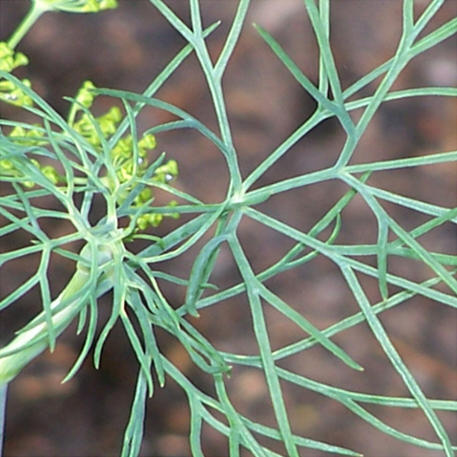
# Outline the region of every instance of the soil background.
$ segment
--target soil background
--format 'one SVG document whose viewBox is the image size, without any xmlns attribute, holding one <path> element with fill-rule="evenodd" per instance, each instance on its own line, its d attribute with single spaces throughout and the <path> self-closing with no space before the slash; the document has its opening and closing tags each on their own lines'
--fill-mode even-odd
<svg viewBox="0 0 457 457">
<path fill-rule="evenodd" d="M 71 382 L 59 383 L 78 354 L 81 342 L 73 326 L 65 332 L 53 354 L 45 353 L 28 366 L 9 387 L 4 457 L 109 457 L 119 455 L 123 429 L 127 422 L 137 365 L 121 327 L 115 327 L 104 349 L 101 368 L 97 372 L 89 359 Z M 100 86 L 140 92 L 185 43 L 146 0 L 120 0 L 118 10 L 93 15 L 45 14 L 17 48 L 29 56 L 31 65 L 17 73 L 31 79 L 36 90 L 63 115 L 69 104 L 61 97 L 74 95 L 85 78 Z M 313 81 L 317 80 L 317 55 L 314 37 L 301 0 L 253 0 L 242 37 L 230 62 L 224 82 L 229 114 L 244 177 L 314 111 L 314 103 L 274 56 L 250 24 L 259 23 L 277 39 Z M 457 318 L 452 309 L 419 296 L 382 315 L 382 320 L 399 352 L 429 398 L 455 399 L 457 395 Z M 353 162 L 395 159 L 457 149 L 457 106 L 454 99 L 429 97 L 387 103 L 376 115 L 358 147 Z M 332 2 L 332 45 L 344 88 L 392 56 L 401 30 L 401 0 L 346 0 Z M 285 400 L 296 431 L 307 437 L 354 449 L 369 457 L 432 457 L 436 452 L 411 447 L 370 427 L 336 402 L 314 393 L 284 385 Z M 365 323 L 333 338 L 365 368 L 365 373 L 354 372 L 317 347 L 284 361 L 281 365 L 317 380 L 348 389 L 387 395 L 408 396 L 406 390 Z M 358 310 L 335 265 L 320 256 L 309 264 L 269 281 L 270 287 L 321 329 Z M 223 158 L 208 142 L 190 131 L 158 135 L 159 149 L 179 161 L 180 176 L 174 185 L 210 203 L 223 200 L 228 179 Z M 142 457 L 189 457 L 187 399 L 171 380 L 148 403 L 148 414 Z M 256 187 L 332 164 L 343 143 L 344 133 L 336 121 L 330 119 L 312 131 L 256 183 Z M 377 174 L 370 178 L 374 185 L 447 207 L 456 206 L 456 164 L 446 164 Z M 245 296 L 241 296 L 203 312 L 194 325 L 220 349 L 249 354 L 257 353 Z M 302 230 L 308 230 L 347 189 L 340 183 L 329 182 L 272 197 L 260 209 Z M 457 42 L 453 37 L 414 60 L 402 73 L 394 88 L 457 85 Z M 180 107 L 217 130 L 205 83 L 195 58 L 189 58 L 156 96 Z M 275 424 L 261 372 L 235 368 L 228 384 L 232 400 L 245 414 L 265 424 Z M 240 237 L 257 272 L 277 260 L 292 244 L 290 240 L 246 220 L 241 224 Z M 345 211 L 339 243 L 375 242 L 377 223 L 361 199 L 356 198 Z M 388 424 L 430 440 L 437 440 L 420 411 L 368 406 L 368 410 Z M 221 18 L 222 24 L 209 40 L 212 55 L 219 53 L 237 4 L 234 0 L 202 0 L 202 9 L 206 26 Z M 41 309 L 37 290 L 0 315 L 0 343 L 5 343 L 17 329 Z M 211 394 L 211 380 L 193 366 L 180 344 L 166 334 L 158 334 L 161 349 L 196 384 Z M 29 0 L 0 0 L 0 39 L 6 39 L 27 11 Z M 300 330 L 270 310 L 267 315 L 272 345 L 277 348 L 303 337 Z M 428 249 L 457 254 L 456 231 L 446 224 L 421 240 Z M 31 263 L 23 262 L 0 269 L 0 296 L 15 283 L 19 284 L 33 271 Z M 240 277 L 228 251 L 222 251 L 212 280 L 221 287 L 236 283 Z M 208 457 L 228 457 L 226 441 L 215 431 L 204 427 L 204 449 Z M 388 265 L 391 270 L 420 282 L 430 274 L 421 263 L 394 260 Z M 386 203 L 385 208 L 406 228 L 411 229 L 427 219 L 413 212 Z M 72 273 L 72 262 L 56 259 L 51 272 L 53 289 L 60 291 Z M 160 267 L 186 278 L 202 241 L 184 257 Z M 457 1 L 448 0 L 426 32 L 457 15 Z M 167 113 L 149 110 L 140 118 L 140 130 L 170 119 Z M 454 412 L 438 413 L 456 443 L 457 418 Z M 176 308 L 184 302 L 181 288 L 163 286 L 167 298 Z M 378 299 L 377 282 L 363 277 L 364 288 L 373 303 Z M 188 20 L 188 1 L 166 1 L 182 17 Z M 0 105 L 1 118 L 27 119 L 15 109 Z M 182 222 L 168 219 L 156 232 L 160 236 Z M 100 319 L 107 319 L 110 303 L 108 298 L 100 303 Z M 56 237 L 66 229 L 55 223 L 46 229 Z M 112 101 L 98 100 L 95 109 L 103 113 Z M 320 457 L 328 454 L 306 449 L 302 456 Z M 416 1 L 417 13 L 429 2 Z M 375 86 L 371 86 L 357 96 L 370 94 Z"/>
</svg>

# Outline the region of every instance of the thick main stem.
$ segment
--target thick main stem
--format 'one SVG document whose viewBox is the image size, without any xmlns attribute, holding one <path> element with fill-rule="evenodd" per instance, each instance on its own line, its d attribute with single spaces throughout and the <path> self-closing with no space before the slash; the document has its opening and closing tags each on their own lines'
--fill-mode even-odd
<svg viewBox="0 0 457 457">
<path fill-rule="evenodd" d="M 61 307 L 51 316 L 51 323 L 56 337 L 66 329 L 73 319 L 86 305 L 94 291 L 93 287 L 102 274 L 106 278 L 110 275 L 101 267 L 112 260 L 112 246 L 108 244 L 95 247 L 96 251 L 95 266 L 91 260 L 91 246 L 87 243 L 80 253 L 82 261 L 78 262 L 75 272 L 65 288 L 51 304 L 51 312 Z M 44 319 L 45 313 L 44 311 L 34 320 L 38 322 L 29 328 L 22 331 L 6 346 L 0 350 L 0 386 L 9 382 L 20 372 L 25 365 L 47 348 L 49 344 L 49 335 L 48 322 Z M 95 272 L 91 271 L 95 268 Z"/>
<path fill-rule="evenodd" d="M 9 382 L 21 371 L 23 367 L 39 354 L 47 348 L 49 342 L 48 337 L 48 323 L 44 321 L 29 329 L 19 333 L 8 345 L 3 348 L 1 352 L 6 353 L 18 351 L 0 358 L 0 386 Z M 89 273 L 85 270 L 77 269 L 71 280 L 59 296 L 51 303 L 51 310 L 56 309 L 62 302 L 70 300 L 68 304 L 58 311 L 52 316 L 52 324 L 55 330 L 56 337 L 68 326 L 76 314 L 80 311 L 84 304 L 88 299 L 87 295 L 81 296 L 80 292 L 87 284 L 89 277 Z M 29 341 L 39 338 L 34 344 L 29 345 Z M 43 311 L 37 318 L 44 316 Z M 70 297 L 76 296 L 73 300 Z"/>
</svg>

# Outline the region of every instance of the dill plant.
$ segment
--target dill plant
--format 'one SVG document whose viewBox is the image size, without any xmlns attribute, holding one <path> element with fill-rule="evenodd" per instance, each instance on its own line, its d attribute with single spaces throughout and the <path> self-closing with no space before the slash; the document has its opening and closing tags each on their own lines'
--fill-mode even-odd
<svg viewBox="0 0 457 457">
<path fill-rule="evenodd" d="M 68 116 L 63 118 L 34 90 L 30 80 L 14 77 L 15 68 L 28 64 L 28 58 L 16 49 L 31 26 L 46 12 L 90 13 L 117 7 L 115 0 L 32 0 L 30 11 L 8 40 L 0 43 L 0 99 L 30 112 L 37 120 L 34 124 L 1 118 L 0 151 L 0 178 L 7 191 L 0 196 L 1 237 L 20 231 L 28 234 L 29 242 L 21 248 L 1 248 L 0 269 L 17 259 L 39 256 L 37 271 L 0 300 L 0 310 L 13 305 L 34 288 L 39 288 L 43 311 L 24 326 L 0 351 L 1 407 L 6 399 L 6 387 L 29 361 L 48 348 L 52 351 L 60 334 L 75 320 L 85 337 L 81 352 L 64 381 L 73 377 L 92 349 L 95 367 L 99 367 L 103 346 L 114 325 L 120 320 L 138 362 L 138 378 L 120 455 L 132 457 L 140 454 L 147 397 L 153 395 L 155 382 L 163 388 L 169 376 L 185 391 L 190 409 L 190 447 L 193 457 L 203 456 L 202 427 L 205 422 L 227 438 L 227 454 L 236 457 L 246 450 L 255 457 L 281 455 L 264 442 L 263 437 L 282 443 L 284 456 L 297 457 L 312 448 L 333 455 L 360 455 L 354 450 L 296 435 L 285 404 L 282 383 L 286 382 L 331 398 L 376 429 L 414 447 L 438 451 L 448 457 L 456 450 L 436 411 L 457 411 L 457 401 L 429 399 L 395 348 L 378 315 L 417 296 L 425 296 L 441 306 L 457 307 L 456 255 L 445 252 L 431 252 L 423 247 L 420 238 L 440 226 L 457 223 L 457 208 L 434 205 L 369 184 L 373 172 L 456 162 L 457 151 L 357 164 L 352 156 L 379 106 L 392 100 L 426 96 L 456 97 L 455 87 L 427 87 L 393 91 L 392 87 L 399 74 L 411 60 L 457 32 L 457 17 L 422 36 L 420 35 L 445 2 L 432 0 L 417 17 L 413 0 L 402 0 L 402 33 L 394 56 L 343 90 L 331 48 L 329 0 L 303 0 L 303 13 L 309 17 L 319 48 L 319 83 L 313 83 L 262 24 L 254 25 L 260 37 L 300 85 L 317 103 L 316 111 L 246 176 L 240 169 L 225 102 L 222 80 L 244 25 L 251 0 L 239 0 L 225 43 L 216 60 L 211 59 L 207 45 L 218 23 L 203 29 L 200 0 L 189 0 L 190 24 L 179 18 L 165 0 L 148 0 L 188 43 L 142 93 L 97 88 L 88 80 L 70 101 Z M 390 397 L 347 390 L 316 381 L 279 366 L 281 360 L 319 344 L 337 361 L 359 372 L 363 367 L 330 337 L 361 323 L 366 323 L 409 392 L 409 397 Z M 319 256 L 324 256 L 337 266 L 361 311 L 321 331 L 281 298 L 265 281 L 281 273 L 312 261 Z M 179 167 L 174 160 L 153 152 L 160 132 L 191 128 L 211 141 L 224 157 L 230 179 L 223 202 L 206 203 L 172 186 Z M 334 116 L 346 133 L 345 143 L 333 166 L 257 187 L 257 181 L 315 126 Z M 219 351 L 187 317 L 244 293 L 259 354 L 249 355 Z M 335 179 L 347 185 L 347 193 L 306 233 L 257 207 L 276 194 Z M 219 128 L 215 133 L 190 114 L 154 96 L 192 52 L 197 57 L 209 88 Z M 264 373 L 276 427 L 267 426 L 242 415 L 233 405 L 226 384 L 233 366 L 247 366 Z M 266 270 L 256 274 L 237 233 L 242 219 L 251 219 L 292 239 L 295 245 Z M 344 209 L 357 194 L 368 206 L 377 220 L 376 244 L 338 244 Z M 154 333 L 160 328 L 173 335 L 185 349 L 195 366 L 212 377 L 216 395 L 209 395 L 192 383 L 161 351 Z M 437 437 L 433 442 L 406 433 L 381 421 L 365 407 L 373 404 L 396 408 L 420 408 Z M 270 306 L 303 330 L 303 339 L 273 351 L 264 312 Z M 216 292 L 211 277 L 221 246 L 228 246 L 243 282 Z M 211 235 L 195 258 L 189 277 L 184 279 L 159 271 L 160 261 L 180 257 L 207 234 Z M 63 256 L 75 262 L 74 274 L 57 298 L 52 296 L 48 272 L 52 256 Z M 388 271 L 388 260 L 395 256 L 424 263 L 431 275 L 421 284 Z M 408 231 L 384 209 L 383 202 L 390 202 L 428 217 L 426 222 Z M 145 106 L 172 113 L 177 120 L 152 126 L 140 136 L 135 120 Z M 176 309 L 170 305 L 157 280 L 168 281 L 186 288 L 185 301 Z M 176 217 L 191 213 L 192 218 L 159 239 L 152 231 L 165 217 Z M 51 237 L 41 220 L 69 221 L 73 232 L 60 237 Z M 371 304 L 359 276 L 364 275 L 377 279 L 381 301 Z M 90 111 L 95 97 L 111 97 L 117 104 L 98 118 Z M 99 324 L 98 299 L 112 291 L 111 315 L 107 321 Z M 153 208 L 154 189 L 163 189 L 173 196 L 169 205 Z M 105 201 L 106 213 L 95 223 L 90 218 L 95 197 Z M 370 96 L 358 99 L 355 95 L 380 77 L 380 81 Z M 149 243 L 142 251 L 133 253 L 128 244 L 139 237 Z M 331 234 L 325 242 L 317 236 L 331 226 Z M 376 255 L 376 266 L 360 260 Z M 41 205 L 43 199 L 57 203 L 48 208 Z M 352 111 L 363 110 L 356 122 Z M 67 246 L 82 246 L 77 252 Z"/>
</svg>

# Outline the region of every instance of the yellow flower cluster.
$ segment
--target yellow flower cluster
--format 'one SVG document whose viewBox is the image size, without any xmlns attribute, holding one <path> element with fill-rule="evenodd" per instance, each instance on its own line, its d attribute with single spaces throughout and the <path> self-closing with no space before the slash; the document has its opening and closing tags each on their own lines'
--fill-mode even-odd
<svg viewBox="0 0 457 457">
<path fill-rule="evenodd" d="M 9 138 L 15 141 L 13 143 L 25 146 L 34 146 L 47 144 L 47 141 L 42 139 L 43 135 L 43 131 L 36 129 L 26 129 L 20 126 L 15 126 L 9 134 Z M 23 186 L 27 188 L 33 188 L 35 183 L 26 179 L 22 166 L 16 161 L 9 159 L 0 159 L 0 176 L 14 178 L 20 181 Z M 31 158 L 30 163 L 35 166 L 38 170 L 54 184 L 62 183 L 63 179 L 58 173 L 55 168 L 49 165 L 42 166 L 38 160 L 32 159 Z M 39 127 L 36 123 L 34 127 Z"/>
<path fill-rule="evenodd" d="M 31 106 L 33 103 L 32 99 L 24 92 L 24 90 L 11 80 L 3 79 L 5 80 L 0 80 L 0 99 L 7 103 L 19 106 L 25 106 L 23 105 Z M 15 68 L 28 64 L 28 58 L 22 53 L 16 52 L 5 42 L 0 42 L 0 70 L 10 74 Z M 22 84 L 27 87 L 31 86 L 29 79 L 22 79 Z"/>
<path fill-rule="evenodd" d="M 42 130 L 39 130 L 40 124 L 31 124 L 30 127 L 36 127 L 35 129 L 33 128 L 27 129 L 21 126 L 16 126 L 10 131 L 9 136 L 10 138 L 14 139 L 14 143 L 27 146 L 31 146 L 42 145 L 47 144 L 47 140 L 43 139 L 44 134 Z"/>
<path fill-rule="evenodd" d="M 0 42 L 0 70 L 10 73 L 9 72 L 20 66 L 26 65 L 29 63 L 27 56 L 20 52 L 16 52 L 5 42 Z"/>
<path fill-rule="evenodd" d="M 115 132 L 122 118 L 121 108 L 115 106 L 110 108 L 105 114 L 95 118 L 82 110 L 80 104 L 89 110 L 95 98 L 93 90 L 96 86 L 90 81 L 85 81 L 75 98 L 75 102 L 71 109 L 71 126 L 92 145 L 101 151 L 101 133 L 104 139 L 109 139 Z M 149 166 L 148 153 L 157 146 L 154 134 L 146 134 L 134 144 L 132 135 L 130 134 L 118 140 L 110 152 L 112 164 L 116 171 L 116 175 L 120 185 L 128 183 L 126 194 L 138 184 Z M 150 181 L 157 183 L 167 183 L 178 175 L 178 166 L 176 161 L 171 160 L 158 167 Z M 150 226 L 157 227 L 165 216 L 172 217 L 178 217 L 176 213 L 160 214 L 152 212 L 140 215 L 136 220 L 137 230 L 145 230 Z M 134 200 L 134 206 L 139 208 L 153 201 L 153 191 L 149 188 L 144 188 Z M 171 201 L 169 206 L 175 206 L 177 202 Z M 79 118 L 75 120 L 79 113 Z"/>
<path fill-rule="evenodd" d="M 121 185 L 134 177 L 141 177 L 149 164 L 147 157 L 149 151 L 156 147 L 155 135 L 147 134 L 137 141 L 135 148 L 132 135 L 128 135 L 120 139 L 113 147 L 111 151 L 111 157 L 113 165 L 116 169 L 117 176 Z M 100 132 L 106 140 L 115 133 L 119 123 L 123 119 L 120 107 L 114 106 L 101 116 L 94 118 L 84 111 L 78 119 L 71 121 L 71 126 L 92 145 L 98 149 L 101 148 L 101 141 Z M 79 104 L 89 109 L 94 101 L 94 94 L 92 90 L 96 86 L 90 81 L 85 81 L 76 97 L 76 101 L 71 110 L 73 120 L 76 116 L 76 112 L 81 111 Z M 157 168 L 153 180 L 165 183 L 175 177 L 178 173 L 177 163 L 173 160 Z"/>
<path fill-rule="evenodd" d="M 89 111 L 95 99 L 94 84 L 90 81 L 85 81 L 76 96 L 75 101 L 71 107 L 68 122 L 71 127 L 98 151 L 102 153 L 102 139 L 108 140 L 116 131 L 123 116 L 119 107 L 111 107 L 105 114 L 94 118 Z M 111 163 L 116 172 L 118 184 L 124 186 L 119 205 L 137 185 L 144 185 L 143 177 L 149 165 L 148 152 L 156 147 L 156 140 L 153 134 L 146 134 L 134 144 L 132 134 L 119 139 L 110 152 Z M 67 8 L 78 8 L 79 13 L 117 7 L 115 0 L 40 0 L 53 9 L 70 10 Z M 11 80 L 3 78 L 0 82 L 0 100 L 19 106 L 33 105 L 33 101 L 18 84 Z M 9 138 L 17 145 L 28 146 L 40 146 L 49 144 L 40 128 L 27 129 L 16 125 L 9 134 Z M 33 188 L 36 184 L 27 179 L 24 166 L 17 161 L 4 157 L 0 162 L 0 176 L 8 177 L 20 182 L 24 187 Z M 0 42 L 0 70 L 9 73 L 17 67 L 28 63 L 27 57 L 23 54 L 15 51 L 5 42 Z M 178 165 L 173 159 L 155 169 L 154 175 L 149 179 L 151 183 L 166 183 L 178 175 Z M 53 165 L 43 165 L 33 158 L 29 163 L 34 166 L 54 185 L 67 184 L 65 176 L 60 175 Z M 137 230 L 144 230 L 150 226 L 157 226 L 165 216 L 177 217 L 176 213 L 162 214 L 143 212 L 136 220 Z M 152 189 L 146 187 L 135 199 L 133 205 L 138 208 L 148 205 L 153 201 Z M 30 87 L 30 81 L 26 79 L 21 81 L 23 86 Z M 106 181 L 111 191 L 115 191 L 111 182 Z M 176 202 L 171 202 L 169 206 L 174 206 Z"/>
<path fill-rule="evenodd" d="M 36 183 L 32 181 L 26 179 L 22 167 L 15 164 L 12 160 L 8 159 L 0 159 L 0 176 L 15 178 L 19 180 L 23 186 L 30 189 L 35 187 Z M 64 182 L 63 178 L 57 171 L 54 167 L 50 165 L 46 165 L 42 166 L 39 161 L 35 159 L 31 159 L 30 162 L 50 181 L 55 185 Z"/>
<path fill-rule="evenodd" d="M 95 118 L 82 110 L 81 106 L 90 109 L 95 97 L 93 90 L 96 86 L 90 81 L 85 81 L 76 95 L 76 101 L 70 111 L 71 126 L 93 146 L 101 151 L 101 133 L 104 139 L 109 139 L 115 132 L 122 118 L 121 110 L 116 106 L 111 107 L 105 114 Z M 119 139 L 110 152 L 111 162 L 115 170 L 119 184 L 128 186 L 125 195 L 138 184 L 149 166 L 148 153 L 157 146 L 154 134 L 146 134 L 134 144 L 132 134 Z M 151 183 L 166 183 L 178 176 L 178 165 L 175 160 L 170 160 L 155 170 L 154 176 L 150 179 Z M 158 226 L 164 217 L 179 217 L 177 213 L 168 213 L 160 214 L 153 212 L 147 212 L 140 215 L 135 221 L 137 230 L 146 230 L 149 226 L 154 227 Z M 138 194 L 133 203 L 134 207 L 140 208 L 151 203 L 154 199 L 152 189 L 147 187 Z M 169 203 L 170 208 L 177 204 L 173 201 Z"/>
</svg>

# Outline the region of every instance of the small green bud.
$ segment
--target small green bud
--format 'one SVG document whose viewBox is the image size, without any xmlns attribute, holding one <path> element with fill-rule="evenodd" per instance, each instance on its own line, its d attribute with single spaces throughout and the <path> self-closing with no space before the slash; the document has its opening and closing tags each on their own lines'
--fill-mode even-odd
<svg viewBox="0 0 457 457">
<path fill-rule="evenodd" d="M 112 150 L 112 156 L 115 163 L 118 163 L 127 160 L 132 157 L 133 141 L 131 135 L 120 139 L 117 143 Z"/>
<path fill-rule="evenodd" d="M 32 181 L 27 180 L 27 181 L 22 182 L 21 184 L 25 187 L 31 189 L 34 187 L 35 187 L 36 184 Z"/>
<path fill-rule="evenodd" d="M 105 138 L 106 138 L 115 133 L 117 125 L 122 118 L 122 114 L 120 109 L 114 105 L 108 112 L 101 116 L 96 119 Z"/>
<path fill-rule="evenodd" d="M 153 227 L 157 227 L 162 221 L 164 216 L 161 214 L 155 213 L 151 213 L 147 215 L 148 217 L 148 221 L 149 225 Z"/>
<path fill-rule="evenodd" d="M 0 70 L 7 72 L 10 72 L 17 67 L 29 64 L 28 63 L 28 59 L 23 53 L 19 52 L 15 53 L 13 49 L 5 42 L 0 42 Z"/>
<path fill-rule="evenodd" d="M 15 56 L 15 60 L 14 62 L 15 68 L 20 66 L 24 66 L 28 64 L 29 62 L 29 61 L 28 57 L 24 54 L 20 52 L 17 52 Z"/>
<path fill-rule="evenodd" d="M 147 229 L 149 224 L 148 219 L 148 215 L 142 215 L 138 217 L 136 221 L 136 226 L 138 230 L 142 231 Z"/>
<path fill-rule="evenodd" d="M 136 221 L 136 226 L 138 231 L 143 231 L 150 227 L 155 227 L 159 226 L 162 221 L 165 215 L 157 213 L 151 213 L 153 212 L 145 214 L 144 214 L 138 217 Z"/>
<path fill-rule="evenodd" d="M 157 168 L 155 175 L 153 179 L 159 182 L 165 183 L 170 181 L 177 176 L 179 172 L 177 162 L 174 160 L 169 160 L 167 163 Z"/>
<path fill-rule="evenodd" d="M 9 46 L 7 42 L 1 41 L 0 44 L 0 61 L 6 57 L 12 56 L 14 52 L 12 48 Z"/>
<path fill-rule="evenodd" d="M 137 198 L 139 203 L 144 203 L 152 199 L 152 190 L 149 188 L 144 188 L 140 193 Z"/>
<path fill-rule="evenodd" d="M 29 146 L 47 144 L 47 141 L 40 139 L 44 136 L 43 132 L 37 129 L 26 129 L 21 126 L 15 126 L 8 135 L 15 143 L 23 145 L 31 145 Z M 40 127 L 39 124 L 33 124 L 33 126 Z"/>
<path fill-rule="evenodd" d="M 73 123 L 73 127 L 75 131 L 76 131 L 80 134 L 85 138 L 86 138 L 89 143 L 96 147 L 100 145 L 100 140 L 96 131 L 89 117 L 84 113 L 78 121 Z"/>
<path fill-rule="evenodd" d="M 0 173 L 7 173 L 13 170 L 14 170 L 14 165 L 12 161 L 8 159 L 3 159 L 1 160 L 0 161 Z"/>
<path fill-rule="evenodd" d="M 164 215 L 156 213 L 148 213 L 142 215 L 137 218 L 136 223 L 137 231 L 143 231 L 150 227 L 155 227 L 159 226 L 163 219 Z"/>
<path fill-rule="evenodd" d="M 24 93 L 22 89 L 18 87 L 11 81 L 0 81 L 0 99 L 8 103 L 18 106 L 33 106 L 33 100 L 28 95 Z M 27 79 L 23 79 L 21 82 L 27 87 L 31 87 L 31 82 Z"/>
<path fill-rule="evenodd" d="M 180 214 L 176 212 L 171 212 L 173 213 L 168 213 L 164 214 L 164 216 L 173 218 L 174 219 L 178 219 L 180 216 Z M 177 206 L 178 204 L 178 202 L 174 200 L 173 200 L 169 202 L 167 206 L 171 208 Z"/>
<path fill-rule="evenodd" d="M 117 168 L 117 175 L 121 183 L 125 182 L 131 179 L 133 174 L 133 166 L 131 162 L 126 162 L 125 164 Z"/>
<path fill-rule="evenodd" d="M 56 169 L 50 165 L 47 165 L 43 167 L 42 166 L 41 171 L 45 177 L 55 185 L 62 181 L 62 180 Z"/>
<path fill-rule="evenodd" d="M 21 126 L 15 126 L 11 131 L 9 134 L 10 137 L 25 137 L 27 133 L 26 129 Z"/>
<path fill-rule="evenodd" d="M 114 122 L 119 122 L 122 118 L 122 114 L 120 108 L 116 106 L 112 106 L 114 107 L 111 107 L 107 114 L 105 116 Z"/>
<path fill-rule="evenodd" d="M 179 213 L 175 212 L 165 213 L 164 214 L 151 212 L 152 213 L 143 214 L 136 219 L 136 225 L 137 231 L 143 231 L 150 227 L 157 227 L 162 222 L 164 217 L 170 217 L 176 219 L 180 217 Z M 171 208 L 179 204 L 174 200 L 169 202 L 167 206 Z"/>
<path fill-rule="evenodd" d="M 89 80 L 87 80 L 83 82 L 83 83 L 77 94 L 76 99 L 80 104 L 89 109 L 92 104 L 95 97 L 95 96 L 91 91 L 91 90 L 96 88 L 96 86 Z"/>
<path fill-rule="evenodd" d="M 155 148 L 156 146 L 156 140 L 155 136 L 151 134 L 146 134 L 148 135 L 144 135 L 138 142 L 138 145 L 140 150 L 151 150 Z"/>
<path fill-rule="evenodd" d="M 30 161 L 36 168 L 40 169 L 40 164 L 38 160 L 34 159 L 30 159 Z"/>
</svg>

